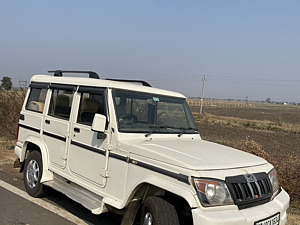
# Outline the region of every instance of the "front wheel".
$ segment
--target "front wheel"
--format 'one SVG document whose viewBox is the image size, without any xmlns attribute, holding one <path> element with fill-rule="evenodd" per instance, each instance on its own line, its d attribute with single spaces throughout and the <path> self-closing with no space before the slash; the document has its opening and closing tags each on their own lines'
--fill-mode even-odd
<svg viewBox="0 0 300 225">
<path fill-rule="evenodd" d="M 25 162 L 23 175 L 24 179 L 24 183 L 27 193 L 33 197 L 40 197 L 44 195 L 46 190 L 43 184 L 40 183 L 41 178 L 43 169 L 41 153 L 34 151 L 32 153 L 31 151 Z"/>
<path fill-rule="evenodd" d="M 151 196 L 146 199 L 143 205 L 141 216 L 141 224 L 144 225 L 179 225 L 179 220 L 175 209 L 173 205 L 166 201 L 161 198 L 155 196 Z"/>
</svg>

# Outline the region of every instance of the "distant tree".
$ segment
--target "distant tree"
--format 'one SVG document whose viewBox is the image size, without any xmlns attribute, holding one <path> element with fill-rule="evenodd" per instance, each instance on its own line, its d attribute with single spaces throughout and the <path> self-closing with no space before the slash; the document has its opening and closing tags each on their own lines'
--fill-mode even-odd
<svg viewBox="0 0 300 225">
<path fill-rule="evenodd" d="M 1 85 L 0 87 L 6 90 L 11 90 L 12 88 L 12 82 L 10 77 L 5 76 L 5 78 L 4 76 L 1 80 Z"/>
<path fill-rule="evenodd" d="M 267 98 L 266 101 L 267 103 L 271 103 L 271 98 Z"/>
</svg>

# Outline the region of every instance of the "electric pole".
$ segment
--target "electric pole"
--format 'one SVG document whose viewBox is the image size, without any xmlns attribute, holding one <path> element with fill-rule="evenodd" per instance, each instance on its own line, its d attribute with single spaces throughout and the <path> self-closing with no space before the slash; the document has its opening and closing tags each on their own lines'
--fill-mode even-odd
<svg viewBox="0 0 300 225">
<path fill-rule="evenodd" d="M 205 82 L 207 81 L 205 77 L 205 74 L 204 77 L 202 80 L 203 80 L 202 93 L 201 99 L 200 102 L 200 115 L 202 113 L 203 101 L 204 96 L 204 92 Z"/>
</svg>

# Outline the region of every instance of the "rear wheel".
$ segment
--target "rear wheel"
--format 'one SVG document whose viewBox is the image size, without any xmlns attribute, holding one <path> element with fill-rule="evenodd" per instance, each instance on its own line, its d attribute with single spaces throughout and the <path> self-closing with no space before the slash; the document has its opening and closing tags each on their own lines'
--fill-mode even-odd
<svg viewBox="0 0 300 225">
<path fill-rule="evenodd" d="M 42 160 L 41 154 L 37 151 L 34 151 L 30 153 L 25 162 L 23 174 L 24 180 L 25 190 L 26 188 L 27 193 L 33 197 L 40 197 L 44 195 L 46 191 L 46 187 L 44 187 L 44 185 L 40 183 L 41 178 L 43 169 Z"/>
<path fill-rule="evenodd" d="M 161 198 L 155 196 L 151 196 L 146 199 L 143 205 L 141 216 L 141 224 L 144 225 L 179 225 L 179 222 L 177 214 L 175 209 L 173 205 L 166 201 Z"/>
</svg>

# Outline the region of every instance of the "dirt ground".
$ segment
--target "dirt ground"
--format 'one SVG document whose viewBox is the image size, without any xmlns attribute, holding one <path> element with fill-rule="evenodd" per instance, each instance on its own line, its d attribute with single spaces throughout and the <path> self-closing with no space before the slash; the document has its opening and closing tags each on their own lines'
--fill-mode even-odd
<svg viewBox="0 0 300 225">
<path fill-rule="evenodd" d="M 14 163 L 17 157 L 16 156 L 14 153 L 14 146 L 16 141 L 15 140 L 3 141 L 5 140 L 0 140 L 0 170 L 7 173 L 12 175 L 15 179 L 22 179 L 22 174 L 19 173 L 19 169 L 15 168 L 14 167 Z"/>
<path fill-rule="evenodd" d="M 203 113 L 208 113 L 220 116 L 238 117 L 239 118 L 251 120 L 266 120 L 276 122 L 279 120 L 283 123 L 300 124 L 300 106 L 288 106 L 280 105 L 282 106 L 272 105 L 257 105 L 259 106 L 249 108 L 245 107 L 238 108 L 232 107 L 203 107 Z M 199 111 L 199 106 L 192 106 L 191 109 L 192 111 L 197 112 Z"/>
<path fill-rule="evenodd" d="M 281 184 L 289 193 L 291 196 L 291 213 L 290 213 L 288 225 L 300 225 L 300 172 L 300 134 L 298 133 L 280 131 L 260 130 L 221 124 L 209 123 L 201 120 L 197 120 L 197 124 L 202 138 L 211 141 L 239 148 L 246 140 L 253 140 L 261 146 L 265 152 L 267 152 L 269 158 L 267 160 L 271 161 L 276 167 L 278 172 Z M 15 140 L 8 141 L 6 140 L 0 139 L 0 170 L 11 175 L 15 179 L 22 179 L 22 174 L 18 173 L 18 169 L 13 168 L 13 164 L 16 158 L 14 151 Z M 227 109 L 229 110 L 211 110 L 210 113 L 220 114 L 221 116 L 232 111 L 230 115 L 241 116 L 241 110 Z M 248 118 L 258 118 L 249 113 Z M 299 114 L 294 116 L 298 118 Z"/>
<path fill-rule="evenodd" d="M 291 197 L 291 214 L 289 224 L 300 224 L 300 132 L 286 131 L 280 129 L 276 130 L 252 129 L 251 127 L 237 126 L 232 123 L 221 123 L 218 121 L 203 119 L 203 116 L 196 116 L 196 121 L 202 138 L 206 140 L 241 149 L 245 142 L 252 141 L 258 145 L 265 153 L 263 156 L 276 167 L 279 176 L 280 184 L 287 190 Z M 203 112 L 209 115 L 218 116 L 215 118 L 229 117 L 249 120 L 249 122 L 258 120 L 284 124 L 291 124 L 297 128 L 300 124 L 300 107 L 288 106 L 275 106 L 271 105 L 267 106 L 246 108 L 220 107 L 204 107 Z M 199 107 L 191 107 L 192 111 L 199 112 Z"/>
</svg>

